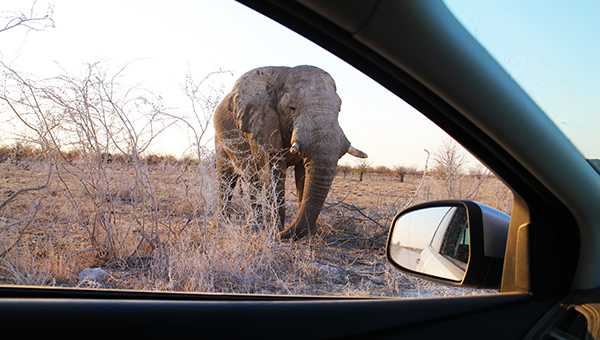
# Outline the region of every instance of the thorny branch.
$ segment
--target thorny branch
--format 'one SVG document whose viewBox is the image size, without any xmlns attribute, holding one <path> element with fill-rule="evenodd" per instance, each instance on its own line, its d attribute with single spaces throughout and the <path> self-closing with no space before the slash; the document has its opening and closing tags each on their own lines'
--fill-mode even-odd
<svg viewBox="0 0 600 340">
<path fill-rule="evenodd" d="M 14 193 L 1 204 L 0 205 L 0 211 L 20 194 L 24 192 L 36 190 L 44 189 L 47 187 L 44 185 L 40 186 L 32 187 L 30 188 L 20 189 L 16 192 Z"/>
<path fill-rule="evenodd" d="M 372 222 L 376 225 L 380 227 L 385 229 L 386 227 L 380 224 L 379 222 L 367 215 L 359 208 L 354 205 L 345 203 L 342 203 L 341 206 L 342 207 L 351 211 L 353 211 L 358 213 L 367 219 Z"/>
<path fill-rule="evenodd" d="M 4 252 L 0 253 L 0 257 L 3 257 L 15 247 L 20 241 L 25 232 L 34 219 L 37 214 L 38 210 L 38 205 L 45 192 L 51 177 L 53 171 L 49 171 L 47 179 L 45 185 L 34 188 L 22 189 L 17 192 L 10 197 L 3 203 L 2 207 L 4 206 L 14 199 L 19 192 L 43 189 L 34 202 L 32 206 L 26 215 L 20 220 L 10 224 L 2 227 L 2 231 L 7 230 L 21 223 L 29 218 L 27 223 L 20 232 L 19 235 L 13 244 L 7 248 Z M 33 216 L 29 217 L 33 212 Z"/>
<path fill-rule="evenodd" d="M 378 241 L 374 238 L 378 237 L 369 238 L 357 236 L 352 236 L 354 237 L 340 237 L 336 239 L 331 242 L 325 243 L 322 245 L 318 245 L 318 247 L 328 247 L 338 243 L 344 243 L 349 241 L 353 241 L 357 240 L 362 241 L 368 241 L 376 244 L 382 246 L 383 246 L 387 245 L 383 242 Z"/>
<path fill-rule="evenodd" d="M 33 1 L 33 3 L 29 13 L 17 12 L 11 12 L 6 16 L 0 18 L 6 20 L 4 27 L 0 28 L 0 33 L 13 29 L 20 26 L 24 27 L 29 30 L 38 31 L 42 31 L 49 27 L 54 27 L 54 22 L 52 18 L 53 12 L 53 6 L 49 5 L 46 10 L 45 14 L 40 16 L 35 13 L 35 7 L 38 1 Z"/>
</svg>

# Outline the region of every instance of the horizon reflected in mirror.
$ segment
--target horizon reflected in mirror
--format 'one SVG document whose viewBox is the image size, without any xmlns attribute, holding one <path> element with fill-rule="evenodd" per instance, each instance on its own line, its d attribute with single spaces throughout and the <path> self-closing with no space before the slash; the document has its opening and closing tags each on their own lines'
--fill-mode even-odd
<svg viewBox="0 0 600 340">
<path fill-rule="evenodd" d="M 461 281 L 464 277 L 469 257 L 469 228 L 466 208 L 462 206 L 441 206 L 439 207 L 430 207 L 412 211 L 401 216 L 395 221 L 391 238 L 389 253 L 391 258 L 397 265 L 416 272 L 452 280 Z"/>
</svg>

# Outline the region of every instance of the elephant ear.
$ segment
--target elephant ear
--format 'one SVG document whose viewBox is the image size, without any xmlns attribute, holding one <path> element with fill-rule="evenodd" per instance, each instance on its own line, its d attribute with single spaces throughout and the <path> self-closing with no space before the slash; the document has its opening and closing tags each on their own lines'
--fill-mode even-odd
<svg viewBox="0 0 600 340">
<path fill-rule="evenodd" d="M 229 98 L 229 110 L 233 113 L 238 129 L 245 133 L 247 137 L 255 141 L 260 145 L 264 147 L 266 151 L 276 151 L 282 148 L 282 140 L 278 114 L 277 116 L 275 97 L 273 93 L 273 84 L 278 74 L 289 68 L 283 67 L 266 67 L 253 70 L 246 73 L 237 81 Z"/>
</svg>

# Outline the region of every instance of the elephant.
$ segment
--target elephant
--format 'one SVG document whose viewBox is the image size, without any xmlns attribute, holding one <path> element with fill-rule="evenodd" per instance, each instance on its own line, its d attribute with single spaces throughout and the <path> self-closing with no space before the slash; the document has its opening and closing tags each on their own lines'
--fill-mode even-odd
<svg viewBox="0 0 600 340">
<path fill-rule="evenodd" d="M 214 114 L 216 165 L 217 173 L 220 178 L 219 199 L 225 206 L 229 203 L 239 174 L 251 175 L 253 186 L 258 187 L 265 181 L 275 185 L 278 210 L 279 239 L 298 239 L 317 234 L 316 222 L 335 177 L 338 160 L 346 153 L 362 158 L 368 157 L 365 153 L 353 147 L 346 137 L 338 122 L 341 100 L 337 93 L 335 82 L 328 73 L 314 66 L 303 65 L 294 67 L 260 67 L 247 72 L 238 79 L 232 90 L 217 107 Z M 291 226 L 285 229 L 285 186 L 286 168 L 294 166 L 296 187 L 300 211 Z M 272 175 L 265 177 L 260 175 L 260 170 L 266 170 Z"/>
</svg>

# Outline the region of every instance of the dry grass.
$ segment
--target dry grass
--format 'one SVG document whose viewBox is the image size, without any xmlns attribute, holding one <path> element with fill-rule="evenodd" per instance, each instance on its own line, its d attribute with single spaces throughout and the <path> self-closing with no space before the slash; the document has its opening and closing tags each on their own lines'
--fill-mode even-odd
<svg viewBox="0 0 600 340">
<path fill-rule="evenodd" d="M 356 175 L 338 175 L 319 219 L 320 235 L 296 243 L 275 241 L 276 226 L 268 187 L 260 202 L 263 214 L 251 210 L 247 197 L 238 193 L 234 198 L 234 213 L 227 215 L 218 210 L 216 187 L 212 165 L 188 164 L 166 161 L 149 164 L 141 162 L 121 163 L 78 158 L 72 161 L 49 157 L 42 161 L 31 159 L 0 163 L 0 204 L 22 189 L 33 189 L 20 192 L 0 212 L 0 283 L 7 284 L 178 291 L 269 294 L 360 296 L 419 296 L 473 294 L 471 290 L 455 289 L 404 275 L 390 266 L 385 259 L 385 241 L 391 220 L 404 206 L 431 200 L 448 198 L 442 183 L 431 177 L 407 177 L 402 184 L 397 178 L 368 174 L 361 183 Z M 488 177 L 481 185 L 476 178 L 464 177 L 460 194 L 509 213 L 512 202 L 510 191 L 494 177 Z M 100 266 L 111 274 L 105 282 L 81 282 L 78 275 L 83 269 Z M 286 197 L 289 224 L 298 209 L 292 177 L 288 176 Z"/>
</svg>

